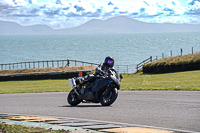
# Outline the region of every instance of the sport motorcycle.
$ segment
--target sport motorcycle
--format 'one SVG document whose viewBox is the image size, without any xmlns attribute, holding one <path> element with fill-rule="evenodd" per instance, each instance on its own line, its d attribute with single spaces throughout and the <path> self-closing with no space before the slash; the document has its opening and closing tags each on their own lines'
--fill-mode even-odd
<svg viewBox="0 0 200 133">
<path fill-rule="evenodd" d="M 86 83 L 80 88 L 79 85 L 85 80 L 83 79 L 87 79 L 89 75 L 87 75 L 84 77 L 76 77 L 68 80 L 69 82 L 69 86 L 72 86 L 73 89 L 69 92 L 67 99 L 68 103 L 72 106 L 75 106 L 81 103 L 81 102 L 86 103 L 99 103 L 103 106 L 109 106 L 113 103 L 114 103 L 118 96 L 118 91 L 120 88 L 120 83 L 123 77 L 120 73 L 120 80 L 118 74 L 114 69 L 111 69 L 106 73 L 102 71 L 100 73 L 96 74 L 94 74 L 95 78 L 95 81 Z"/>
</svg>

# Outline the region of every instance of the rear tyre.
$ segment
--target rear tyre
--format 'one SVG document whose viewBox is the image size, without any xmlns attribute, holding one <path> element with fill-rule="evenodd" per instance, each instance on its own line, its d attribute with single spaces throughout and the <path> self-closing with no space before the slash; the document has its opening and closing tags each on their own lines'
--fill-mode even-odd
<svg viewBox="0 0 200 133">
<path fill-rule="evenodd" d="M 82 101 L 78 99 L 78 96 L 75 92 L 73 88 L 68 95 L 67 99 L 68 103 L 72 106 L 75 106 L 77 105 Z"/>
<path fill-rule="evenodd" d="M 101 105 L 104 106 L 110 106 L 113 102 L 114 104 L 114 102 L 117 98 L 118 94 L 118 90 L 115 88 L 113 88 L 113 90 L 112 88 L 108 94 L 103 93 L 101 98 L 100 101 Z"/>
</svg>

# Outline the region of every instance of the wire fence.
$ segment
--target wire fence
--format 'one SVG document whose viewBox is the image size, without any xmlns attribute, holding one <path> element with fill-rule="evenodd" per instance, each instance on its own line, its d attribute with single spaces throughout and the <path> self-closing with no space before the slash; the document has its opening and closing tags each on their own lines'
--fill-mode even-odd
<svg viewBox="0 0 200 133">
<path fill-rule="evenodd" d="M 87 65 L 96 66 L 96 68 L 99 64 L 75 60 L 71 60 L 67 59 L 69 60 L 57 60 L 41 61 L 24 62 L 15 63 L 1 64 L 0 65 L 0 70 L 5 70 L 22 69 L 34 69 L 39 68 L 56 67 L 60 67 L 77 66 L 83 66 Z M 131 65 L 115 65 L 115 69 L 119 72 L 117 73 L 122 73 L 127 74 L 136 72 L 135 71 L 135 67 Z"/>
<path fill-rule="evenodd" d="M 137 71 L 141 69 L 142 68 L 144 64 L 151 62 L 152 62 L 152 56 L 149 56 L 151 57 L 147 59 L 138 64 L 137 63 L 136 69 Z"/>
<path fill-rule="evenodd" d="M 133 65 L 115 65 L 115 70 L 119 73 L 121 73 L 124 74 L 122 73 L 127 74 L 134 73 L 136 71 L 136 67 Z"/>
<path fill-rule="evenodd" d="M 3 70 L 21 69 L 33 69 L 37 68 L 54 67 L 61 67 L 74 66 L 78 66 L 89 65 L 93 66 L 94 65 L 98 65 L 98 64 L 86 62 L 75 60 L 52 60 L 48 61 L 38 61 L 28 62 L 12 63 L 4 64 L 0 64 L 0 69 Z"/>
<path fill-rule="evenodd" d="M 181 55 L 180 56 L 184 55 L 184 49 L 180 48 L 180 51 L 173 52 L 171 49 L 168 54 L 164 53 L 161 54 L 161 56 L 154 56 L 156 57 L 152 60 L 157 60 L 169 57 L 177 56 Z M 194 54 L 194 47 L 191 47 L 191 52 L 189 53 L 186 54 Z M 199 51 L 197 48 L 196 51 Z"/>
</svg>

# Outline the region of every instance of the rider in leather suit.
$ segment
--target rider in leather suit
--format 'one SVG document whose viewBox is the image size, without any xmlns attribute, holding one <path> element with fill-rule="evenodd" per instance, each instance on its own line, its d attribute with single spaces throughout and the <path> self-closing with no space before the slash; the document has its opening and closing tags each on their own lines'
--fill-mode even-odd
<svg viewBox="0 0 200 133">
<path fill-rule="evenodd" d="M 93 82 L 98 78 L 101 73 L 107 73 L 110 71 L 107 71 L 111 69 L 115 71 L 113 67 L 114 65 L 114 59 L 111 57 L 109 56 L 105 58 L 104 63 L 102 63 L 95 69 L 95 73 L 91 75 L 89 75 L 84 81 L 83 80 L 81 84 L 79 84 L 79 89 L 81 89 L 83 85 L 89 82 Z"/>
</svg>

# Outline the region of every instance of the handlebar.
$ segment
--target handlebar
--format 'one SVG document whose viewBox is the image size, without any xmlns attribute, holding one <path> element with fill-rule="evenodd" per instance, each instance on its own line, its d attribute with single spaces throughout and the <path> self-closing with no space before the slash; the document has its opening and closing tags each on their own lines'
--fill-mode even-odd
<svg viewBox="0 0 200 133">
<path fill-rule="evenodd" d="M 115 75 L 112 73 L 115 71 L 109 70 L 107 71 L 109 72 L 105 72 L 101 70 L 97 69 L 96 71 L 96 75 L 98 78 L 101 77 L 106 77 L 111 75 Z"/>
</svg>

